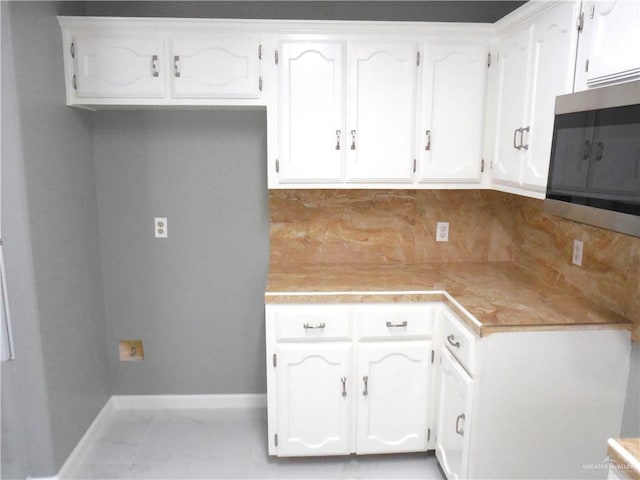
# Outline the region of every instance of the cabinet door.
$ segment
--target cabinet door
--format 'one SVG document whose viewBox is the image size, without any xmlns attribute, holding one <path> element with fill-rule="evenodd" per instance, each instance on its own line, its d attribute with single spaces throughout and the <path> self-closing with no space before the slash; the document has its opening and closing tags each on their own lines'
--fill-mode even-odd
<svg viewBox="0 0 640 480">
<path fill-rule="evenodd" d="M 258 37 L 219 36 L 221 35 L 193 35 L 171 38 L 170 60 L 171 64 L 172 96 L 180 98 L 257 98 L 259 93 L 258 87 L 259 79 Z"/>
<path fill-rule="evenodd" d="M 436 455 L 443 470 L 449 480 L 466 479 L 467 475 L 469 444 L 469 434 L 471 422 L 471 389 L 472 381 L 465 371 L 447 350 L 443 347 L 441 354 L 439 389 L 439 409 L 437 421 L 436 444 Z"/>
<path fill-rule="evenodd" d="M 422 96 L 421 127 L 419 131 L 419 181 L 424 182 L 479 182 L 481 170 L 483 122 L 484 114 L 484 99 L 487 68 L 487 48 L 483 46 L 469 45 L 449 45 L 427 44 L 424 49 L 425 55 Z"/>
<path fill-rule="evenodd" d="M 281 58 L 279 62 L 279 182 L 284 183 L 306 182 L 311 183 L 333 183 L 342 181 L 344 174 L 344 149 L 348 148 L 347 137 L 343 127 L 344 103 L 343 55 L 344 43 L 284 43 L 280 45 Z"/>
<path fill-rule="evenodd" d="M 432 341 L 419 341 L 367 343 L 361 343 L 358 348 L 358 391 L 357 454 L 425 451 L 427 447 L 427 419 L 430 372 L 430 358 Z"/>
<path fill-rule="evenodd" d="M 637 0 L 611 0 L 590 2 L 585 5 L 585 23 L 591 23 L 587 80 L 590 87 L 609 82 L 636 78 L 640 76 L 640 4 Z"/>
<path fill-rule="evenodd" d="M 522 159 L 521 150 L 516 149 L 515 145 L 520 143 L 520 137 L 521 133 L 515 130 L 524 127 L 525 106 L 528 100 L 528 87 L 527 82 L 528 60 L 531 26 L 514 34 L 503 41 L 500 46 L 497 66 L 499 70 L 498 79 L 498 111 L 496 131 L 496 155 L 493 167 L 492 176 L 494 182 L 499 183 L 520 185 Z"/>
<path fill-rule="evenodd" d="M 302 343 L 300 344 L 282 344 L 277 346 L 277 414 L 278 456 L 336 455 L 349 453 L 350 407 L 355 390 L 350 377 L 350 367 L 351 345 L 347 343 Z"/>
<path fill-rule="evenodd" d="M 562 2 L 536 19 L 533 28 L 533 37 L 531 55 L 530 101 L 528 107 L 528 120 L 525 126 L 530 128 L 524 135 L 523 143 L 529 147 L 524 153 L 523 185 L 530 189 L 545 191 L 547 182 L 553 130 L 555 103 L 555 96 L 572 92 L 577 40 L 575 21 L 577 14 L 577 4 L 572 2 Z"/>
<path fill-rule="evenodd" d="M 76 97 L 88 97 L 108 98 L 129 97 L 161 98 L 165 96 L 165 59 L 164 38 L 159 35 L 142 36 L 137 34 L 124 32 L 113 35 L 103 35 L 93 31 L 91 34 L 75 36 L 73 41 L 75 54 Z"/>
<path fill-rule="evenodd" d="M 412 43 L 366 44 L 351 43 L 348 47 L 348 60 L 347 133 L 345 140 L 347 147 L 347 180 L 354 182 L 411 182 L 413 173 L 416 90 L 417 67 L 416 60 L 416 45 Z"/>
</svg>

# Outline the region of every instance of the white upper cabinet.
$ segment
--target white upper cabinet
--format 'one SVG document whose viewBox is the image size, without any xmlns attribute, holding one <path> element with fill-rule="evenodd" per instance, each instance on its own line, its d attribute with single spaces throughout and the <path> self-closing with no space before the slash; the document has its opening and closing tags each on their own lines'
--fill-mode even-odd
<svg viewBox="0 0 640 480">
<path fill-rule="evenodd" d="M 496 125 L 496 151 L 493 166 L 492 178 L 494 182 L 518 185 L 520 181 L 522 165 L 518 146 L 522 138 L 522 129 L 525 118 L 525 109 L 528 91 L 527 75 L 531 25 L 506 38 L 500 43 L 497 66 L 498 70 L 498 115 Z"/>
<path fill-rule="evenodd" d="M 357 436 L 357 454 L 423 451 L 427 449 L 427 414 L 429 410 L 430 376 L 431 368 L 430 357 L 432 344 L 430 340 L 414 341 L 363 343 L 359 345 L 357 408 L 358 421 Z"/>
<path fill-rule="evenodd" d="M 636 0 L 601 0 L 584 2 L 583 9 L 583 30 L 580 42 L 580 50 L 576 67 L 576 90 L 583 90 L 589 87 L 597 86 L 640 78 L 640 2 Z"/>
<path fill-rule="evenodd" d="M 562 2 L 537 16 L 532 23 L 504 39 L 500 44 L 498 66 L 499 70 L 498 105 L 498 114 L 496 132 L 496 154 L 492 175 L 493 182 L 535 192 L 542 196 L 546 189 L 554 119 L 555 97 L 572 91 L 577 39 L 575 24 L 578 12 L 576 3 Z"/>
<path fill-rule="evenodd" d="M 141 35 L 134 32 L 119 32 L 115 34 L 104 34 L 93 32 L 89 34 L 81 34 L 74 36 L 68 52 L 73 60 L 75 72 L 71 81 L 76 96 L 81 98 L 92 97 L 108 98 L 131 97 L 163 98 L 166 93 L 164 77 L 166 69 L 164 41 L 162 35 Z"/>
<path fill-rule="evenodd" d="M 347 131 L 347 181 L 402 182 L 411 182 L 413 178 L 415 111 L 417 68 L 417 52 L 415 43 L 349 43 L 347 51 Z"/>
<path fill-rule="evenodd" d="M 420 182 L 467 182 L 476 183 L 480 181 L 481 170 L 485 90 L 487 73 L 487 46 L 470 44 L 433 44 L 424 44 L 424 65 L 422 85 L 422 98 L 418 136 L 419 141 L 418 154 L 419 161 L 418 172 Z"/>
<path fill-rule="evenodd" d="M 555 101 L 556 96 L 572 92 L 577 38 L 577 31 L 575 27 L 575 20 L 577 16 L 577 5 L 565 1 L 536 19 L 533 26 L 533 36 L 531 46 L 531 59 L 530 94 L 524 138 L 529 147 L 525 152 L 525 157 L 522 183 L 527 188 L 542 191 L 546 190 L 553 132 Z"/>
<path fill-rule="evenodd" d="M 278 179 L 280 183 L 320 182 L 325 183 L 343 182 L 344 174 L 344 150 L 348 147 L 346 134 L 344 130 L 344 80 L 343 76 L 344 44 L 340 42 L 286 42 L 280 45 L 278 110 L 279 114 L 279 158 Z"/>
<path fill-rule="evenodd" d="M 182 98 L 258 98 L 260 85 L 259 61 L 260 45 L 257 37 L 249 35 L 239 36 L 223 36 L 214 34 L 204 35 L 190 35 L 184 34 L 170 38 L 170 51 L 172 96 Z"/>
</svg>

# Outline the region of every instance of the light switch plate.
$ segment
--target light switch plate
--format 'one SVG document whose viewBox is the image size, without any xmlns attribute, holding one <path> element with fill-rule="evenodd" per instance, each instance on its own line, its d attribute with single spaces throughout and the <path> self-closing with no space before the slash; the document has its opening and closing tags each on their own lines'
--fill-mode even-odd
<svg viewBox="0 0 640 480">
<path fill-rule="evenodd" d="M 437 242 L 447 242 L 449 239 L 449 222 L 437 222 L 436 239 Z"/>
<path fill-rule="evenodd" d="M 168 238 L 167 221 L 167 217 L 154 217 L 154 224 L 155 238 Z"/>
<path fill-rule="evenodd" d="M 583 254 L 583 241 L 576 239 L 575 239 L 573 243 L 573 247 L 572 262 L 573 264 L 578 266 L 582 266 Z"/>
</svg>

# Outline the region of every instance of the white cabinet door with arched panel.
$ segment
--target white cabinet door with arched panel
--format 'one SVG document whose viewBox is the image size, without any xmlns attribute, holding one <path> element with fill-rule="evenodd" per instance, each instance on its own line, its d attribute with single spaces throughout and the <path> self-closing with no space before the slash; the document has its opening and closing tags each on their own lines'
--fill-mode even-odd
<svg viewBox="0 0 640 480">
<path fill-rule="evenodd" d="M 530 36 L 533 26 L 515 32 L 500 43 L 497 66 L 499 70 L 498 77 L 498 100 L 496 134 L 496 150 L 492 176 L 494 182 L 503 184 L 519 186 L 521 181 L 522 157 L 520 153 L 524 134 L 523 127 L 525 116 L 525 109 L 528 102 L 528 77 Z"/>
<path fill-rule="evenodd" d="M 578 3 L 566 2 L 560 4 L 536 18 L 533 27 L 533 37 L 531 45 L 531 58 L 530 99 L 527 111 L 528 119 L 525 123 L 529 128 L 524 137 L 524 143 L 529 146 L 524 152 L 524 164 L 522 182 L 525 188 L 544 192 L 546 189 L 553 131 L 555 100 L 556 96 L 572 92 L 577 40 L 577 31 L 574 27 L 574 21 L 578 14 L 579 7 Z"/>
<path fill-rule="evenodd" d="M 480 182 L 482 151 L 485 89 L 487 73 L 487 47 L 482 45 L 429 43 L 425 45 L 421 116 L 419 134 L 419 182 L 452 182 L 475 183 Z"/>
<path fill-rule="evenodd" d="M 416 85 L 417 81 L 417 51 L 415 43 L 378 43 L 348 43 L 347 54 L 347 76 L 348 80 L 347 117 L 347 182 L 412 182 L 415 156 L 414 147 Z"/>
<path fill-rule="evenodd" d="M 343 181 L 344 173 L 344 151 L 347 146 L 347 136 L 344 131 L 344 81 L 343 77 L 344 43 L 338 42 L 288 42 L 280 45 L 278 106 L 279 110 L 279 157 L 278 178 L 280 183 L 339 183 Z"/>
<path fill-rule="evenodd" d="M 75 65 L 72 83 L 75 89 L 75 96 L 81 98 L 106 98 L 129 97 L 162 98 L 166 96 L 165 79 L 165 50 L 163 35 L 143 34 L 134 32 L 102 33 L 93 31 L 89 33 L 74 35 L 71 50 Z"/>
<path fill-rule="evenodd" d="M 441 351 L 440 377 L 438 389 L 439 394 L 436 436 L 436 456 L 448 480 L 467 479 L 471 419 L 472 379 L 444 346 Z"/>
<path fill-rule="evenodd" d="M 350 453 L 350 422 L 352 399 L 355 394 L 351 379 L 351 357 L 352 349 L 349 343 L 300 343 L 296 344 L 278 344 L 277 349 L 277 432 L 278 438 L 277 451 L 279 456 L 338 455 Z"/>
<path fill-rule="evenodd" d="M 427 340 L 389 342 L 360 343 L 358 347 L 357 426 L 357 454 L 425 451 L 427 447 L 427 440 L 429 401 L 431 341 Z"/>
<path fill-rule="evenodd" d="M 174 36 L 170 40 L 170 53 L 172 88 L 172 95 L 177 98 L 257 98 L 259 94 L 260 71 L 259 42 L 258 37 L 249 35 L 237 36 L 226 36 L 213 34 L 205 35 Z"/>
</svg>

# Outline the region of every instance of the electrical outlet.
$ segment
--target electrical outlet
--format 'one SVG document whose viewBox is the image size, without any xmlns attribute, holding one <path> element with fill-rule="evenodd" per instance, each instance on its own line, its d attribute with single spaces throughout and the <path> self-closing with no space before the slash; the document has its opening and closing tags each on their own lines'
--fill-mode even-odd
<svg viewBox="0 0 640 480">
<path fill-rule="evenodd" d="M 155 238 L 168 238 L 167 223 L 167 217 L 155 217 L 154 220 Z"/>
<path fill-rule="evenodd" d="M 437 222 L 436 241 L 439 242 L 447 242 L 449 239 L 449 223 L 447 222 Z"/>
<path fill-rule="evenodd" d="M 578 266 L 582 266 L 583 254 L 583 241 L 576 239 L 575 239 L 573 243 L 572 263 Z"/>
</svg>

